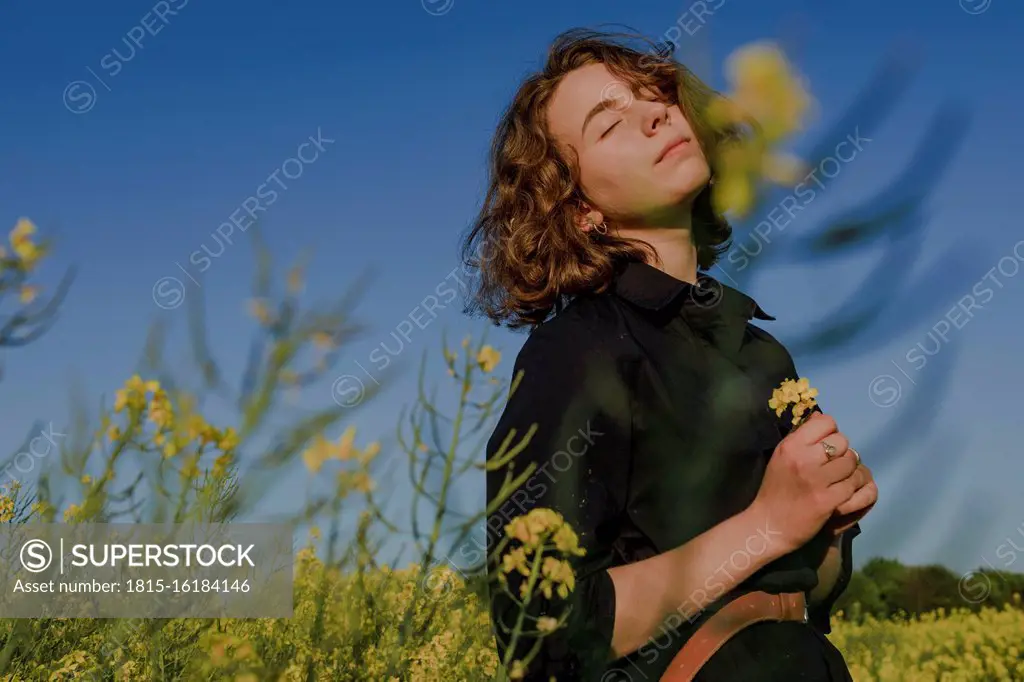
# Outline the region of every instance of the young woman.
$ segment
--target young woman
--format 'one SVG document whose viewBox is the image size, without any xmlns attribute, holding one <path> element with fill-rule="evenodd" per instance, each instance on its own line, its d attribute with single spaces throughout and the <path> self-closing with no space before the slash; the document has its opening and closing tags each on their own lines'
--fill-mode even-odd
<svg viewBox="0 0 1024 682">
<path fill-rule="evenodd" d="M 766 406 L 775 386 L 798 375 L 788 350 L 750 320 L 773 320 L 750 297 L 703 274 L 728 247 L 732 228 L 711 209 L 712 153 L 720 140 L 701 115 L 712 91 L 671 58 L 640 52 L 602 33 L 574 29 L 556 38 L 542 71 L 523 82 L 499 126 L 492 147 L 489 192 L 464 246 L 467 260 L 480 269 L 474 304 L 498 324 L 532 328 L 513 369 L 525 373 L 505 407 L 486 451 L 492 457 L 513 428 L 520 436 L 537 425 L 529 444 L 513 461 L 517 473 L 533 462 L 537 469 L 488 520 L 491 547 L 508 521 L 538 507 L 556 510 L 575 529 L 587 554 L 574 562 L 575 587 L 565 601 L 556 596 L 531 602 L 531 615 L 557 617 L 571 607 L 565 626 L 542 638 L 522 636 L 513 657 L 520 660 L 537 648 L 523 680 L 612 682 L 670 680 L 850 680 L 844 659 L 827 638 L 830 611 L 851 572 L 851 540 L 878 496 L 871 474 L 832 418 L 818 412 L 796 430 Z M 499 652 L 504 656 L 518 605 L 496 589 L 490 601 Z M 493 503 L 506 472 L 488 473 L 488 500 Z M 508 586 L 518 595 L 518 574 L 511 573 Z"/>
</svg>

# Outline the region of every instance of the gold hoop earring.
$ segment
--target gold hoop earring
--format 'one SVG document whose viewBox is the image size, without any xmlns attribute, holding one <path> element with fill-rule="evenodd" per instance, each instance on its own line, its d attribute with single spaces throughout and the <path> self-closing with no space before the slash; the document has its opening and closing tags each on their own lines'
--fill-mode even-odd
<svg viewBox="0 0 1024 682">
<path fill-rule="evenodd" d="M 601 235 L 606 235 L 608 230 L 607 229 L 606 221 L 602 221 L 599 225 L 593 219 L 588 216 L 587 218 L 587 222 L 591 229 L 595 232 Z"/>
</svg>

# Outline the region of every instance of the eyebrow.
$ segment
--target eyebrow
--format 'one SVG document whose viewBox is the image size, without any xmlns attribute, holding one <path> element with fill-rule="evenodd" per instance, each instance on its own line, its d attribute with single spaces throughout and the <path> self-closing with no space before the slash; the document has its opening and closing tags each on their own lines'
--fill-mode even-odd
<svg viewBox="0 0 1024 682">
<path fill-rule="evenodd" d="M 609 109 L 611 102 L 602 98 L 602 101 L 595 105 L 587 114 L 583 122 L 581 129 L 581 138 L 585 133 L 587 126 L 595 116 Z"/>
</svg>

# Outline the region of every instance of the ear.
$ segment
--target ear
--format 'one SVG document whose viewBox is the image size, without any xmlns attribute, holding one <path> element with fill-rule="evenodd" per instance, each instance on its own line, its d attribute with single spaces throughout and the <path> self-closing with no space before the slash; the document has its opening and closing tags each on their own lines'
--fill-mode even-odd
<svg viewBox="0 0 1024 682">
<path fill-rule="evenodd" d="M 599 211 L 591 209 L 587 204 L 581 202 L 580 210 L 577 214 L 576 221 L 580 229 L 584 232 L 589 232 L 604 221 L 603 214 Z"/>
</svg>

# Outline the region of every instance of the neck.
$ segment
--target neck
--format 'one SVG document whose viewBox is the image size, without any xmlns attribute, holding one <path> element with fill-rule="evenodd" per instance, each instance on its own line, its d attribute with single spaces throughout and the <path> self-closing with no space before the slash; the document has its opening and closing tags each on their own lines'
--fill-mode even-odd
<svg viewBox="0 0 1024 682">
<path fill-rule="evenodd" d="M 623 227 L 617 231 L 623 237 L 640 239 L 650 244 L 657 254 L 659 262 L 649 264 L 680 280 L 694 284 L 697 279 L 697 251 L 692 239 L 692 225 L 690 213 L 686 211 L 685 220 L 673 221 L 672 226 L 660 227 L 651 226 Z"/>
</svg>

